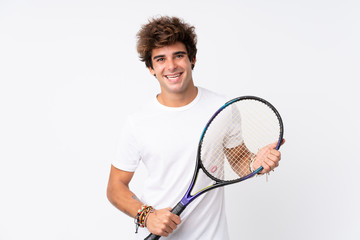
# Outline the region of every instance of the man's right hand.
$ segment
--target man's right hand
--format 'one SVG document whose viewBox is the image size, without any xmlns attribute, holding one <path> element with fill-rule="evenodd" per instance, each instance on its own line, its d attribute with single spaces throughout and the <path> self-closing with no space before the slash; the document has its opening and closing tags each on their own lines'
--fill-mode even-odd
<svg viewBox="0 0 360 240">
<path fill-rule="evenodd" d="M 161 236 L 167 236 L 171 233 L 176 229 L 178 224 L 180 224 L 181 220 L 180 217 L 175 214 L 171 213 L 171 208 L 166 208 L 164 209 L 156 210 L 155 209 L 153 213 L 149 213 L 149 215 L 146 221 L 146 226 L 150 232 L 156 235 Z"/>
</svg>

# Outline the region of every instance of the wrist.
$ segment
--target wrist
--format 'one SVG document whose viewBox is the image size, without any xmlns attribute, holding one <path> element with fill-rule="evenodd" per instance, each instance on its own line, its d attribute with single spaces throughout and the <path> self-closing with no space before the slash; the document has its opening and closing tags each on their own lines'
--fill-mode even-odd
<svg viewBox="0 0 360 240">
<path fill-rule="evenodd" d="M 152 213 L 156 214 L 155 211 L 156 210 L 152 208 L 146 216 L 144 222 L 144 226 L 147 227 L 147 224 L 149 217 L 151 214 Z"/>
<path fill-rule="evenodd" d="M 250 159 L 250 165 L 249 163 L 250 171 L 253 172 L 257 169 L 254 169 L 254 163 L 256 159 L 256 155 L 253 155 Z"/>
<path fill-rule="evenodd" d="M 153 212 L 153 207 L 145 204 L 141 206 L 141 207 L 138 211 L 136 216 L 134 220 L 136 227 L 136 233 L 138 232 L 138 228 L 140 227 L 144 228 L 145 227 L 145 223 L 148 216 L 151 212 L 152 210 Z"/>
<path fill-rule="evenodd" d="M 256 156 L 257 155 L 253 155 L 251 158 L 250 165 L 249 163 L 250 171 L 253 172 L 259 168 L 261 166 L 255 167 L 255 163 L 257 159 Z M 265 173 L 258 172 L 260 173 L 256 173 L 259 175 L 263 175 Z"/>
</svg>

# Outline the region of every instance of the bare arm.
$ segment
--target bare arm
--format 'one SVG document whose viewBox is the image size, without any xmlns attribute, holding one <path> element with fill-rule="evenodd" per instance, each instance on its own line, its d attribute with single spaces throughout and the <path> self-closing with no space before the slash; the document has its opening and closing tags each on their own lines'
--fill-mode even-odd
<svg viewBox="0 0 360 240">
<path fill-rule="evenodd" d="M 267 173 L 279 166 L 279 162 L 281 158 L 281 153 L 275 149 L 277 143 L 270 144 L 264 147 L 258 151 L 256 155 L 249 150 L 244 143 L 234 148 L 225 149 L 225 154 L 233 170 L 240 176 L 245 176 L 250 174 L 250 163 L 253 169 L 257 169 L 262 165 L 263 169 L 260 173 L 262 174 Z M 281 145 L 285 143 L 284 139 L 281 144 Z M 251 162 L 253 158 L 255 161 L 252 163 Z"/>
<path fill-rule="evenodd" d="M 137 214 L 138 209 L 140 209 L 142 204 L 138 199 L 134 193 L 130 191 L 129 186 L 128 186 L 135 172 L 129 172 L 118 169 L 111 165 L 110 175 L 107 190 L 107 196 L 109 201 L 117 208 L 129 216 L 135 218 Z"/>
<path fill-rule="evenodd" d="M 117 208 L 129 216 L 135 218 L 139 209 L 140 209 L 143 204 L 129 188 L 129 184 L 135 172 L 129 172 L 118 169 L 112 165 L 107 189 L 107 196 L 110 202 Z M 178 224 L 181 222 L 180 217 L 170 212 L 171 208 L 164 208 L 166 209 L 155 210 L 155 212 L 149 215 L 146 224 L 147 227 L 150 232 L 162 236 L 167 236 L 175 230 Z"/>
<path fill-rule="evenodd" d="M 242 143 L 242 144 L 238 146 L 233 148 L 229 148 L 225 149 L 225 153 L 226 157 L 228 160 L 231 167 L 235 172 L 237 175 L 241 177 L 250 174 L 250 163 L 253 157 L 255 157 L 255 154 L 254 154 L 248 149 L 244 143 Z"/>
</svg>

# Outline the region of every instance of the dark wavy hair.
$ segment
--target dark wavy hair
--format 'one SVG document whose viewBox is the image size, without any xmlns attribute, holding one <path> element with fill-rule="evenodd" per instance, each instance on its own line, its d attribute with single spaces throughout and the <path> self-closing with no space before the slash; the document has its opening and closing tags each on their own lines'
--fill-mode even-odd
<svg viewBox="0 0 360 240">
<path fill-rule="evenodd" d="M 148 23 L 143 25 L 137 34 L 137 50 L 139 57 L 141 61 L 145 62 L 146 67 L 150 67 L 153 68 L 151 56 L 152 50 L 156 48 L 160 48 L 166 46 L 171 45 L 177 42 L 181 42 L 185 45 L 190 61 L 194 60 L 196 56 L 197 50 L 196 46 L 197 42 L 197 37 L 195 33 L 195 27 L 190 25 L 186 23 L 182 20 L 176 17 L 162 16 L 163 17 L 154 18 L 150 19 Z"/>
</svg>

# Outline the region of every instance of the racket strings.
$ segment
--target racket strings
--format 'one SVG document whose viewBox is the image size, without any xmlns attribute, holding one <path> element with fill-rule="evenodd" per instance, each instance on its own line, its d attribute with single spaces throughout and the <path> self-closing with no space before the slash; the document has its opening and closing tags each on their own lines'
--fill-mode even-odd
<svg viewBox="0 0 360 240">
<path fill-rule="evenodd" d="M 237 147 L 229 149 L 225 149 L 225 157 L 227 160 L 231 168 L 238 177 L 242 177 L 247 175 L 251 173 L 250 166 L 250 162 L 252 161 L 252 157 L 255 156 L 254 154 L 249 152 L 245 150 L 247 146 L 241 145 Z M 225 179 L 225 176 L 223 176 L 223 179 Z M 237 177 L 232 177 L 235 178 Z"/>
<path fill-rule="evenodd" d="M 208 174 L 212 175 L 213 177 L 222 181 L 231 181 L 245 176 L 251 173 L 250 166 L 251 161 L 255 157 L 258 150 L 267 145 L 277 141 L 280 129 L 277 117 L 273 110 L 260 101 L 249 99 L 235 102 L 224 108 L 213 120 L 209 125 L 204 135 L 201 148 L 200 157 L 203 165 Z"/>
</svg>

